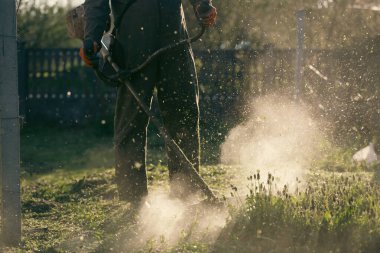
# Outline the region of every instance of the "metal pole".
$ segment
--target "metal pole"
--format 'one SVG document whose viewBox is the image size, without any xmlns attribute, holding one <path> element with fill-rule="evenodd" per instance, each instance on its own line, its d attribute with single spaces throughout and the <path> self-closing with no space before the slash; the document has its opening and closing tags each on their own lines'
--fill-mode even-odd
<svg viewBox="0 0 380 253">
<path fill-rule="evenodd" d="M 2 238 L 6 246 L 18 246 L 21 238 L 21 213 L 20 190 L 20 138 L 18 88 L 17 53 L 16 24 L 16 4 L 15 0 L 0 0 L 0 7 L 1 12 L 0 19 L 0 168 L 1 172 L 2 204 L 1 221 L 2 219 Z"/>
<path fill-rule="evenodd" d="M 295 100 L 299 100 L 301 92 L 302 87 L 303 75 L 304 53 L 304 40 L 305 34 L 304 30 L 305 24 L 305 10 L 299 10 L 301 11 L 297 11 L 296 15 L 297 21 L 297 41 L 296 56 L 295 77 Z"/>
</svg>

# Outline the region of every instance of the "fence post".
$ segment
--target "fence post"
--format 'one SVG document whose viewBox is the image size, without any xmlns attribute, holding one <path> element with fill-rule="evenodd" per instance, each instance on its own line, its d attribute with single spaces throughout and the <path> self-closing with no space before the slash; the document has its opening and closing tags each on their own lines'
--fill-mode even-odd
<svg viewBox="0 0 380 253">
<path fill-rule="evenodd" d="M 20 139 L 18 89 L 17 54 L 16 23 L 16 5 L 15 0 L 2 0 L 0 3 L 1 16 L 0 14 L 0 46 L 3 50 L 0 51 L 0 144 L 0 161 L 2 197 L 2 215 L 1 219 L 2 225 L 2 239 L 7 246 L 18 246 L 21 239 L 21 213 L 20 190 Z"/>
<path fill-rule="evenodd" d="M 297 26 L 297 39 L 296 56 L 295 77 L 295 99 L 298 100 L 300 99 L 302 83 L 303 79 L 303 75 L 304 53 L 304 40 L 305 32 L 304 34 L 305 20 L 305 10 L 300 10 L 296 12 Z"/>
</svg>

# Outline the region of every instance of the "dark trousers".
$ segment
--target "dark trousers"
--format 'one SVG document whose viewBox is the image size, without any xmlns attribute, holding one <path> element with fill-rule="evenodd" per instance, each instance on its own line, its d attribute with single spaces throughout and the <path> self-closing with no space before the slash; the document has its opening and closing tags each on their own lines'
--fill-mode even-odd
<svg viewBox="0 0 380 253">
<path fill-rule="evenodd" d="M 189 44 L 172 50 L 164 54 L 142 71 L 132 76 L 131 83 L 134 88 L 147 104 L 151 103 L 153 91 L 156 86 L 159 106 L 164 124 L 172 138 L 177 142 L 194 166 L 199 169 L 200 144 L 199 135 L 199 95 L 197 79 L 193 55 Z M 124 52 L 117 56 L 124 67 L 132 68 L 143 62 L 150 54 L 161 47 L 187 37 L 186 25 L 180 0 L 137 0 L 125 14 L 117 38 Z M 116 179 L 121 199 L 133 201 L 138 200 L 147 194 L 146 160 L 146 146 L 148 118 L 125 87 L 121 86 L 118 90 L 115 118 Z M 173 186 L 172 191 L 182 191 L 184 183 L 180 182 L 179 187 L 175 187 L 177 181 L 186 180 L 181 172 L 181 161 L 167 148 L 169 175 Z"/>
</svg>

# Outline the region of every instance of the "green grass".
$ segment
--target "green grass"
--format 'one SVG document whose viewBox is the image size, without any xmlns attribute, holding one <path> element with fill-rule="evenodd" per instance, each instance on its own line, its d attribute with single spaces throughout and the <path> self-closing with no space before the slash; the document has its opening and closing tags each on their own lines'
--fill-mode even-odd
<svg viewBox="0 0 380 253">
<path fill-rule="evenodd" d="M 110 125 L 97 125 L 88 127 L 81 126 L 75 127 L 49 127 L 43 126 L 23 129 L 21 133 L 21 153 L 22 167 L 24 172 L 29 174 L 48 173 L 57 169 L 70 170 L 84 169 L 105 168 L 109 168 L 114 166 L 114 158 L 112 128 Z M 163 142 L 158 136 L 153 126 L 149 126 L 148 150 L 149 148 L 148 162 L 151 164 L 160 161 L 165 164 L 166 158 L 164 154 L 164 146 Z M 214 139 L 213 141 L 202 141 L 203 155 L 203 162 L 208 164 L 217 162 L 219 149 Z"/>
<path fill-rule="evenodd" d="M 22 130 L 21 141 L 21 153 L 22 167 L 24 171 L 31 174 L 36 173 L 50 172 L 57 169 L 71 170 L 87 168 L 98 168 L 111 167 L 113 164 L 112 136 L 107 128 L 97 127 L 78 127 L 74 128 L 54 127 L 41 127 L 27 128 Z"/>
<path fill-rule="evenodd" d="M 285 190 L 279 193 L 270 192 L 270 184 L 258 180 L 246 181 L 252 191 L 246 198 L 246 202 L 230 208 L 231 218 L 216 242 L 211 244 L 195 241 L 182 241 L 176 245 L 165 248 L 162 252 L 367 252 L 378 252 L 380 236 L 380 189 L 376 182 L 373 182 L 371 173 L 353 174 L 334 174 L 326 172 L 319 175 L 310 175 L 310 185 L 304 190 L 293 195 Z M 48 175 L 27 177 L 23 181 L 23 249 L 27 251 L 46 251 L 50 250 L 74 252 L 80 249 L 86 252 L 108 252 L 122 242 L 119 236 L 127 236 L 134 231 L 134 210 L 127 204 L 117 201 L 112 169 L 99 169 L 94 171 L 85 170 L 68 172 L 57 171 Z M 207 182 L 211 183 L 212 187 L 220 192 L 227 190 L 234 195 L 240 194 L 223 183 L 224 177 L 233 177 L 233 173 L 229 167 L 210 166 L 202 168 L 202 174 Z M 165 183 L 167 179 L 165 166 L 149 172 L 150 184 L 151 189 Z M 147 241 L 143 252 L 154 252 L 156 246 L 162 250 L 157 244 Z"/>
<path fill-rule="evenodd" d="M 317 161 L 313 172 L 308 175 L 306 186 L 293 194 L 286 189 L 274 190 L 271 179 L 267 180 L 267 175 L 254 175 L 243 182 L 237 182 L 238 167 L 211 165 L 202 167 L 201 174 L 219 196 L 243 196 L 228 207 L 229 215 L 226 226 L 221 230 L 215 241 L 204 241 L 201 236 L 191 238 L 185 235 L 174 245 L 167 245 L 163 242 L 149 240 L 145 242 L 138 252 L 316 252 L 380 252 L 380 205 L 379 170 L 350 164 L 349 155 L 343 160 L 339 150 Z M 56 129 L 41 128 L 24 131 L 22 137 L 22 151 L 23 167 L 28 173 L 23 173 L 22 186 L 23 237 L 21 247 L 14 251 L 29 252 L 128 252 L 125 248 L 125 242 L 134 234 L 136 227 L 137 213 L 129 204 L 118 202 L 113 170 L 112 139 L 111 134 L 104 134 L 103 129 Z M 161 152 L 151 152 L 148 169 L 149 187 L 151 191 L 158 187 L 168 189 L 168 172 Z M 250 193 L 245 196 L 235 188 L 234 184 L 247 185 Z"/>
<path fill-rule="evenodd" d="M 362 142 L 352 143 L 352 146 L 348 147 L 338 147 L 334 146 L 330 143 L 324 142 L 320 147 L 322 151 L 319 158 L 315 160 L 311 167 L 314 169 L 327 171 L 334 172 L 351 172 L 372 171 L 376 171 L 380 169 L 378 164 L 368 165 L 364 163 L 358 163 L 354 162 L 352 158 L 355 153 L 363 147 Z"/>
</svg>

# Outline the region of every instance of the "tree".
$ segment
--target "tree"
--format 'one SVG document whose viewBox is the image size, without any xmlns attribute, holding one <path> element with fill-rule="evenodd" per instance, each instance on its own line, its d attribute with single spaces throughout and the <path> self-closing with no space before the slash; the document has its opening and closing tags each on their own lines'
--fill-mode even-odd
<svg viewBox="0 0 380 253">
<path fill-rule="evenodd" d="M 295 14 L 297 10 L 303 9 L 307 10 L 306 21 L 306 46 L 313 48 L 334 48 L 351 46 L 364 38 L 365 39 L 380 33 L 380 28 L 378 24 L 380 20 L 380 12 L 376 12 L 369 10 L 358 8 L 361 6 L 366 7 L 379 5 L 376 0 L 359 1 L 357 0 L 282 0 L 277 1 L 259 0 L 237 0 L 233 1 L 217 0 L 213 0 L 214 5 L 218 8 L 218 21 L 215 29 L 210 29 L 206 35 L 207 47 L 212 48 L 234 48 L 244 42 L 248 42 L 254 48 L 260 48 L 267 44 L 272 44 L 276 47 L 285 48 L 294 48 L 296 43 L 295 39 L 296 19 Z"/>
<path fill-rule="evenodd" d="M 295 36 L 296 22 L 295 11 L 302 9 L 308 10 L 306 17 L 306 46 L 312 48 L 334 48 L 351 46 L 380 33 L 380 28 L 378 24 L 380 20 L 380 12 L 376 12 L 358 8 L 379 5 L 376 0 L 280 0 L 276 1 L 260 0 L 236 0 L 232 1 L 220 0 L 213 0 L 214 5 L 218 8 L 218 21 L 215 28 L 209 29 L 205 35 L 202 43 L 195 45 L 207 49 L 248 47 L 257 49 L 262 48 L 267 44 L 272 44 L 276 47 L 285 48 L 295 48 Z M 26 41 L 28 47 L 66 47 L 79 46 L 81 41 L 68 38 L 65 25 L 65 15 L 70 6 L 64 7 L 56 5 L 51 6 L 47 5 L 36 6 L 21 2 L 18 15 L 19 21 L 19 34 L 21 39 Z M 185 11 L 189 20 L 190 32 L 194 33 L 195 20 L 192 7 L 189 2 L 184 0 Z"/>
<path fill-rule="evenodd" d="M 68 37 L 66 28 L 65 17 L 68 7 L 60 6 L 56 4 L 52 6 L 45 4 L 38 6 L 31 4 L 21 2 L 19 5 L 18 18 L 18 35 L 20 40 L 26 43 L 26 46 L 30 48 L 59 47 L 75 47 L 80 46 L 80 41 L 72 39 Z"/>
</svg>

